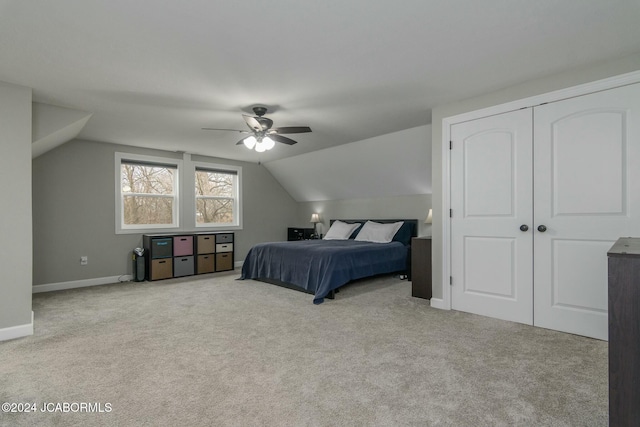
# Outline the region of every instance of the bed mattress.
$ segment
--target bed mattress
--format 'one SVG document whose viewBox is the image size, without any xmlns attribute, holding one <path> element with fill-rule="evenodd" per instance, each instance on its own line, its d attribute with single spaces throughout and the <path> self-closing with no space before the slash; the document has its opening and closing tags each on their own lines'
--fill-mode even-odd
<svg viewBox="0 0 640 427">
<path fill-rule="evenodd" d="M 353 280 L 380 274 L 403 271 L 407 268 L 408 246 L 395 240 L 389 243 L 375 243 L 351 240 L 310 240 L 263 243 L 253 246 L 245 258 L 240 279 L 274 280 L 297 286 L 314 295 L 313 304 L 320 304 L 330 292 Z"/>
</svg>

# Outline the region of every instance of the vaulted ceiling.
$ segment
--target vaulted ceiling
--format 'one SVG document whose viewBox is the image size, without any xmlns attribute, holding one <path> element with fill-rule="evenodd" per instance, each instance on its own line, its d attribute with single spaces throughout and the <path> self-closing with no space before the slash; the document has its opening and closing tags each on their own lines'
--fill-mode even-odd
<svg viewBox="0 0 640 427">
<path fill-rule="evenodd" d="M 0 81 L 32 87 L 35 101 L 92 114 L 78 136 L 85 139 L 187 152 L 248 161 L 272 161 L 430 123 L 430 108 L 565 70 L 640 52 L 640 2 L 636 0 L 444 0 L 326 0 L 317 2 L 293 0 L 189 1 L 155 0 L 0 0 Z M 300 143 L 293 146 L 280 145 L 261 155 L 237 145 L 239 133 L 200 130 L 204 127 L 245 129 L 241 116 L 255 104 L 266 105 L 276 126 L 309 125 L 314 132 L 292 136 Z"/>
</svg>

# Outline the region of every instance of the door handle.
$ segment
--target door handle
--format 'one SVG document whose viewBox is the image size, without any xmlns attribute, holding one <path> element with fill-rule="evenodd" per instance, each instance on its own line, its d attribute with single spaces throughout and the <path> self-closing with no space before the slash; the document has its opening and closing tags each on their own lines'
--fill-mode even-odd
<svg viewBox="0 0 640 427">
<path fill-rule="evenodd" d="M 537 230 L 540 232 L 545 232 L 547 229 L 545 225 L 541 225 L 539 226 L 538 226 Z"/>
<path fill-rule="evenodd" d="M 529 227 L 525 224 L 524 224 L 520 226 L 520 230 L 524 232 L 528 231 Z"/>
</svg>

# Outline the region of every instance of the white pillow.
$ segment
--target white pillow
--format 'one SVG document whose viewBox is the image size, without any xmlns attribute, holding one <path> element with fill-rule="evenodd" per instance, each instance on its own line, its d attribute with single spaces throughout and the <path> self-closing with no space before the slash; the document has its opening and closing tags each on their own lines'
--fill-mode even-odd
<svg viewBox="0 0 640 427">
<path fill-rule="evenodd" d="M 350 237 L 354 230 L 362 224 L 358 223 L 351 224 L 336 220 L 331 226 L 327 232 L 323 239 L 326 240 L 346 240 Z"/>
<path fill-rule="evenodd" d="M 371 221 L 367 221 L 358 234 L 355 239 L 357 241 L 365 241 L 379 243 L 389 243 L 403 224 L 403 221 L 393 223 L 383 224 Z"/>
</svg>

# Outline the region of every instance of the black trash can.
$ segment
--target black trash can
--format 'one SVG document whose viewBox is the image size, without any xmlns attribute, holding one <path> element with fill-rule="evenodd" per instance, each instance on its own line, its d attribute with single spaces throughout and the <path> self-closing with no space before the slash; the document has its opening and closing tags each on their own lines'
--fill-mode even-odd
<svg viewBox="0 0 640 427">
<path fill-rule="evenodd" d="M 136 248 L 133 252 L 133 273 L 134 281 L 141 282 L 145 280 L 146 276 L 145 266 L 146 262 L 145 249 L 143 248 Z"/>
</svg>

